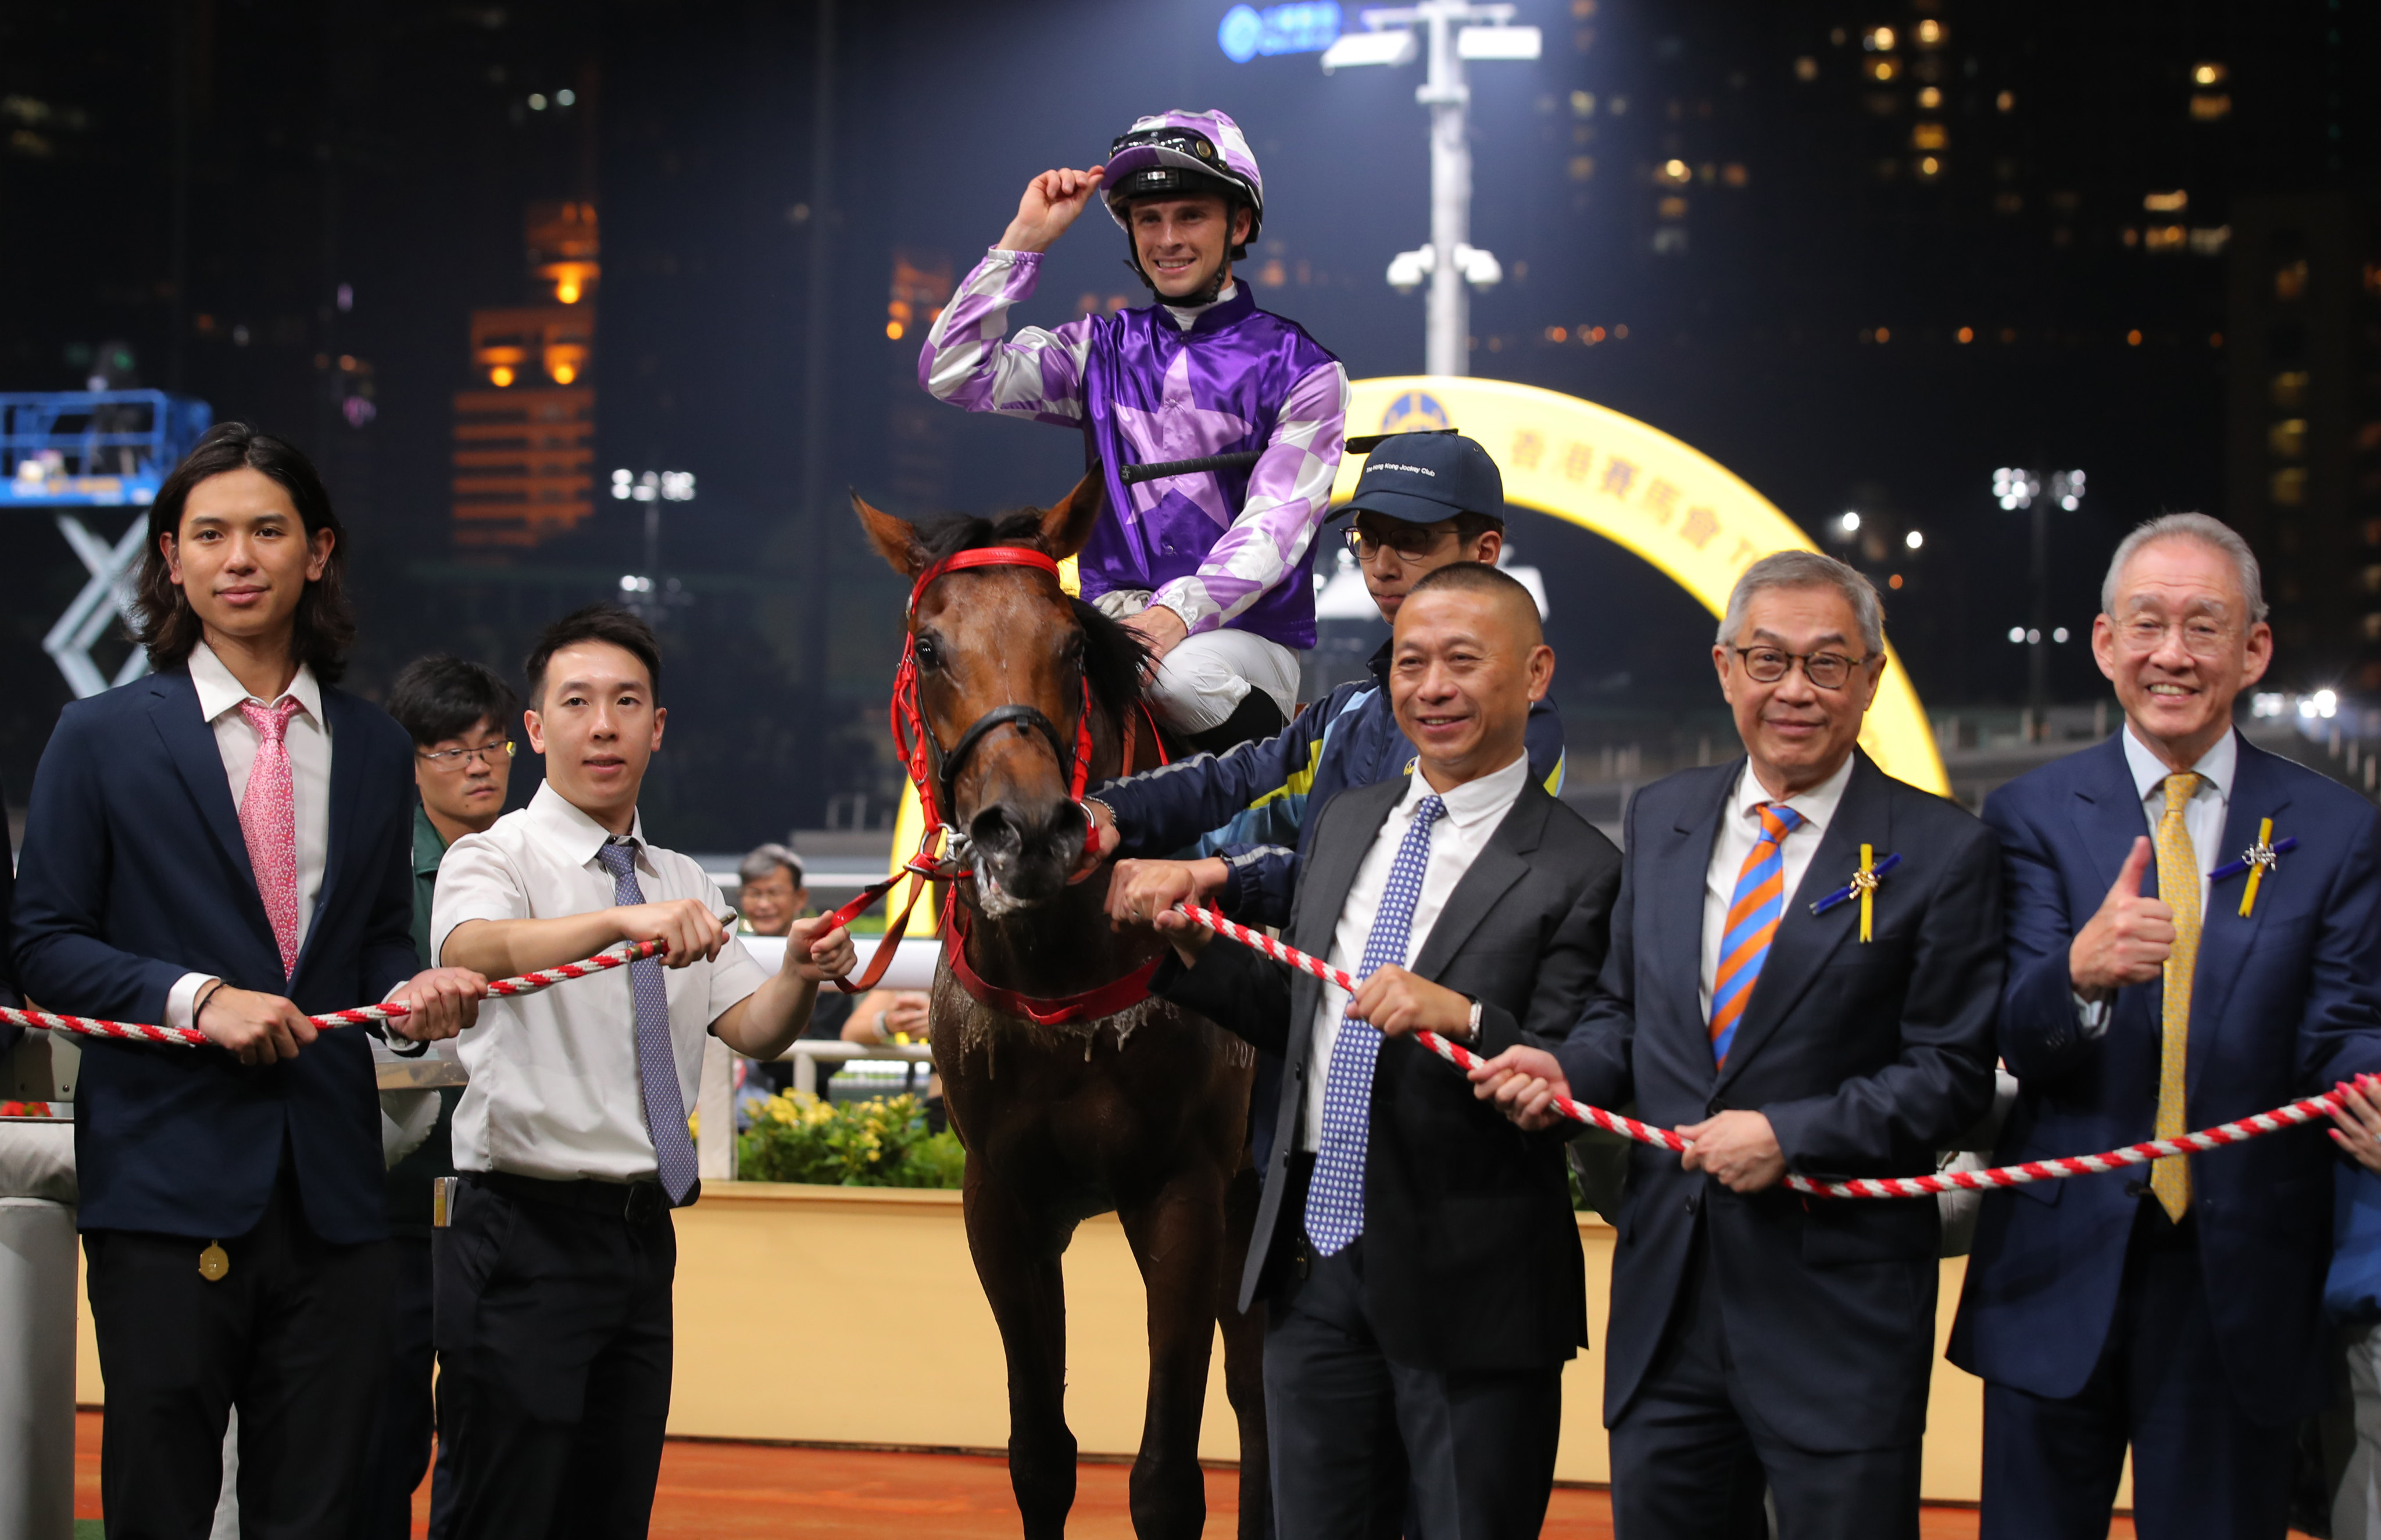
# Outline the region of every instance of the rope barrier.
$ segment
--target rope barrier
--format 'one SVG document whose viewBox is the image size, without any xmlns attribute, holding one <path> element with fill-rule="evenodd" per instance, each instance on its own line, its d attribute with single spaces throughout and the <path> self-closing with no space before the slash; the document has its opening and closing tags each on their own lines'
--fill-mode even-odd
<svg viewBox="0 0 2381 1540">
<path fill-rule="evenodd" d="M 179 1028 L 88 1018 L 0 1007 L 0 1020 L 21 1026 L 106 1038 L 198 1047 L 215 1046 L 197 1028 Z M 510 998 L 533 994 L 565 981 L 590 976 L 662 953 L 666 949 L 661 941 L 622 942 L 587 959 L 488 983 L 481 999 Z M 384 1003 L 310 1016 L 308 1020 L 319 1029 L 402 1019 L 410 1013 L 409 1006 Z"/>
<path fill-rule="evenodd" d="M 2216 1150 L 2268 1134 L 2319 1122 L 2338 1110 L 2336 1095 L 2325 1092 L 2268 1111 L 2170 1139 L 2152 1140 L 2095 1155 L 2053 1158 L 1973 1171 L 1833 1182 L 1789 1174 L 1782 1184 L 1806 1195 L 1840 1198 L 1908 1198 L 1930 1196 L 1950 1191 L 1984 1191 L 2145 1165 L 2161 1158 Z M 1259 930 L 1235 923 L 1214 909 L 1185 903 L 1176 910 L 1208 929 L 1353 994 L 1356 987 L 1349 975 Z M 1550 1105 L 1565 1118 L 1601 1128 L 1641 1143 L 1681 1153 L 1690 1146 L 1683 1135 L 1559 1096 Z M 1484 1062 L 1476 1054 L 1427 1030 L 1413 1034 L 1422 1047 L 1467 1072 Z"/>
</svg>

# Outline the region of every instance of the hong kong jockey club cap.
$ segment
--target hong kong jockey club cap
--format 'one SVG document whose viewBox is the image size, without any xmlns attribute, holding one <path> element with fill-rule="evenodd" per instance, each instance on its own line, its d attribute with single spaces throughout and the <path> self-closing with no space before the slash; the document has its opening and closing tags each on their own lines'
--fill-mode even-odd
<svg viewBox="0 0 2381 1540">
<path fill-rule="evenodd" d="M 1369 510 L 1412 524 L 1434 524 L 1468 512 L 1504 522 L 1504 501 L 1501 474 L 1492 457 L 1477 442 L 1449 431 L 1396 433 L 1374 440 L 1349 440 L 1349 450 L 1368 453 L 1355 495 L 1338 512 L 1352 515 Z"/>
</svg>

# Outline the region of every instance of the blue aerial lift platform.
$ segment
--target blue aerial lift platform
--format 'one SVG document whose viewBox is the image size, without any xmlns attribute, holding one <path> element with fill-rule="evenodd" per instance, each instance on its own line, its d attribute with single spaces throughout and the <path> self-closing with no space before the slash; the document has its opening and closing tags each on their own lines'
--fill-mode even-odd
<svg viewBox="0 0 2381 1540">
<path fill-rule="evenodd" d="M 0 394 L 0 508 L 50 510 L 59 530 L 91 572 L 89 581 L 43 639 L 43 646 L 79 697 L 86 697 L 140 676 L 146 665 L 145 654 L 136 648 L 111 681 L 100 672 L 89 649 L 129 607 L 131 575 L 142 556 L 148 520 L 140 517 L 113 543 L 89 528 L 79 510 L 148 506 L 164 480 L 212 423 L 211 407 L 204 402 L 155 390 Z"/>
</svg>

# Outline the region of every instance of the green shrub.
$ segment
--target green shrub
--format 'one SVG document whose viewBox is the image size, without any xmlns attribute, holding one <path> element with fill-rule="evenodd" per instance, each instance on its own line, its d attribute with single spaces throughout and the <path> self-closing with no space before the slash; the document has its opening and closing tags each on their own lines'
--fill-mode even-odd
<svg viewBox="0 0 2381 1540">
<path fill-rule="evenodd" d="M 965 1153 L 952 1133 L 929 1134 L 919 1099 L 907 1096 L 835 1105 L 808 1093 L 793 1092 L 747 1099 L 752 1113 L 752 1127 L 738 1137 L 739 1176 L 745 1180 L 855 1186 L 958 1188 L 960 1184 Z"/>
</svg>

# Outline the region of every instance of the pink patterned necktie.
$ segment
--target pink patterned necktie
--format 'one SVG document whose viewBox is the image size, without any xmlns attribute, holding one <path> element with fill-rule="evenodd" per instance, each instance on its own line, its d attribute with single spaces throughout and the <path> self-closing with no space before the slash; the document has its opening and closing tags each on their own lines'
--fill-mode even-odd
<svg viewBox="0 0 2381 1540">
<path fill-rule="evenodd" d="M 274 931 L 287 979 L 293 974 L 298 953 L 298 887 L 293 775 L 285 738 L 290 717 L 302 709 L 297 698 L 286 696 L 273 707 L 244 700 L 238 709 L 261 738 L 238 813 L 259 892 Z"/>
</svg>

